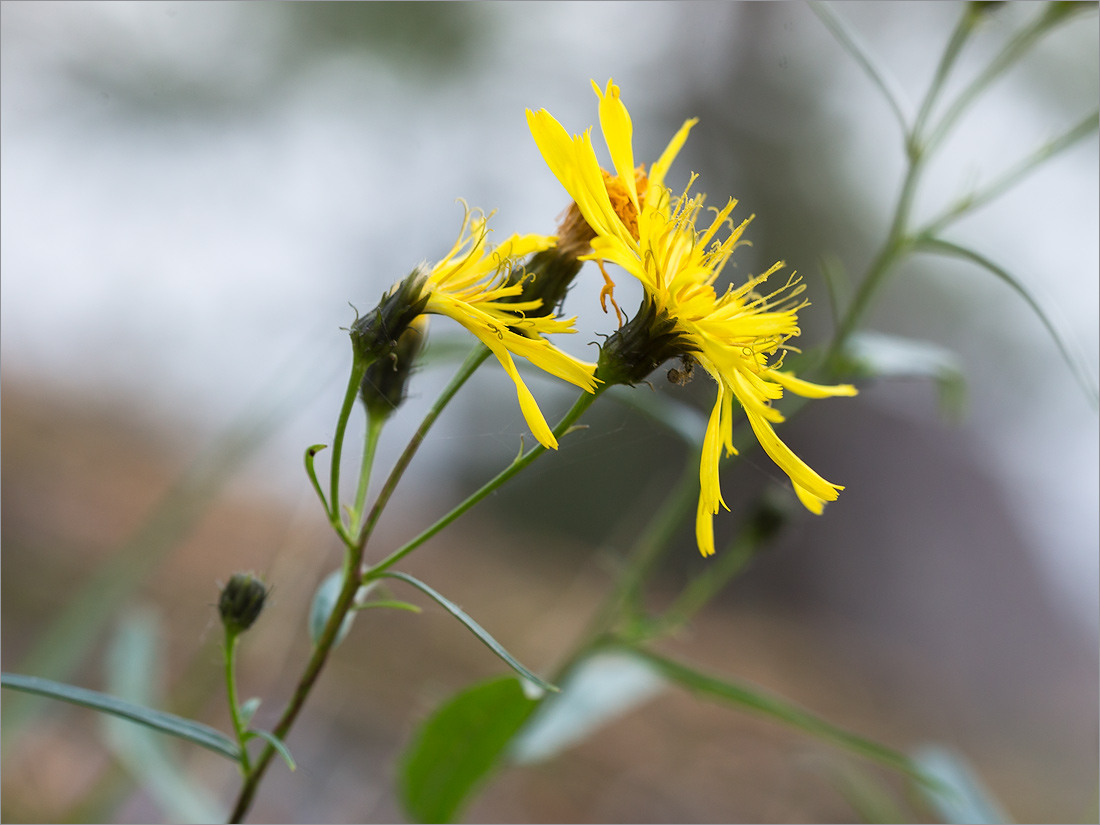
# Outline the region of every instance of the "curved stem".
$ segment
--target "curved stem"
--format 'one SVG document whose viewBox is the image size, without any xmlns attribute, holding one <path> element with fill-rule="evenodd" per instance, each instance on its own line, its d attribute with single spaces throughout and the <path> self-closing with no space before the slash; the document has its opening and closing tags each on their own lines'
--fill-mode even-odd
<svg viewBox="0 0 1100 825">
<path fill-rule="evenodd" d="M 526 453 L 519 456 L 505 469 L 419 535 L 364 572 L 363 583 L 367 582 L 392 566 L 447 526 L 468 510 L 532 463 L 548 449 L 541 444 Z M 593 393 L 584 392 L 552 431 L 556 438 L 561 438 L 591 405 L 600 394 L 606 385 L 602 385 Z"/>
<path fill-rule="evenodd" d="M 239 634 L 230 632 L 227 628 L 224 651 L 225 663 L 225 675 L 227 696 L 233 727 L 241 750 L 240 763 L 242 771 L 246 777 L 250 774 L 252 769 L 245 739 L 246 726 L 241 718 L 237 692 L 235 670 L 235 655 Z"/>
<path fill-rule="evenodd" d="M 345 432 L 361 383 L 369 362 L 355 354 L 347 388 L 334 436 L 331 460 L 329 511 L 330 522 L 342 537 L 346 536 L 340 509 L 339 485 L 342 450 Z"/>
</svg>

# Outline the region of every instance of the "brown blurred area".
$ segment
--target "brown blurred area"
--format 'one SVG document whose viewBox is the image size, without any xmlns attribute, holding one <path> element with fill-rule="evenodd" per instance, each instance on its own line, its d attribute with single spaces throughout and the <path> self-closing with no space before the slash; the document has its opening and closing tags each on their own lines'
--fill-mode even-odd
<svg viewBox="0 0 1100 825">
<path fill-rule="evenodd" d="M 957 432 L 913 425 L 864 402 L 840 417 L 823 408 L 788 428 L 790 442 L 847 479 L 846 502 L 818 521 L 800 520 L 665 651 L 708 671 L 771 689 L 856 732 L 904 750 L 929 741 L 949 744 L 964 754 L 1014 817 L 1021 821 L 1073 821 L 1085 815 L 1096 787 L 1097 654 L 1060 619 L 991 485 L 970 464 Z M 504 771 L 466 813 L 468 822 L 853 821 L 857 816 L 841 792 L 839 776 L 854 768 L 899 790 L 898 780 L 800 733 L 670 690 L 549 763 Z M 25 382 L 5 380 L 3 399 L 3 667 L 14 670 L 50 620 L 137 525 L 183 464 L 164 437 L 171 424 L 134 418 Z M 416 723 L 456 689 L 501 672 L 502 665 L 438 607 L 417 615 L 379 610 L 363 616 L 335 655 L 289 741 L 300 767 L 295 774 L 276 764 L 261 791 L 250 821 L 401 821 L 394 793 L 394 764 Z M 297 505 L 230 486 L 127 601 L 152 608 L 162 620 L 165 708 L 228 729 L 221 681 L 215 583 L 239 568 L 261 570 L 275 588 L 270 605 L 241 647 L 242 695 L 264 697 L 256 723 L 271 726 L 309 649 L 303 621 L 313 588 L 338 563 L 337 550 L 304 478 Z M 408 560 L 407 568 L 467 608 L 520 659 L 547 672 L 576 639 L 610 583 L 609 568 L 630 537 L 630 526 L 602 542 L 586 542 L 560 531 L 524 531 L 493 516 L 510 503 L 505 497 L 490 510 L 474 512 Z M 4 757 L 4 821 L 158 821 L 163 813 L 114 763 L 92 712 L 52 705 Z M 233 767 L 208 753 L 180 746 L 181 763 L 227 807 L 236 789 Z M 865 463 L 846 457 L 855 432 L 880 447 L 875 463 L 890 489 L 858 476 Z M 686 535 L 653 598 L 657 603 L 697 559 Z M 101 689 L 103 633 L 71 681 Z M 376 546 L 391 547 L 422 525 L 384 521 Z M 937 518 L 901 523 L 883 508 L 909 511 L 919 498 Z M 532 484 L 556 484 L 554 461 L 576 460 L 565 443 Z M 926 483 L 930 475 L 950 475 L 965 501 Z M 448 502 L 422 501 L 416 509 L 441 513 Z M 997 533 L 971 544 L 967 530 Z M 621 458 L 609 447 L 598 460 L 613 464 Z M 739 468 L 726 497 L 735 500 Z"/>
</svg>

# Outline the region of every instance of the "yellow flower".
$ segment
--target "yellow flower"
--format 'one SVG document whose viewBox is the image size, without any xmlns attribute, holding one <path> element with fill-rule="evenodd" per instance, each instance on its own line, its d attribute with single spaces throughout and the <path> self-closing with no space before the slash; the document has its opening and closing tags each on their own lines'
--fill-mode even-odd
<svg viewBox="0 0 1100 825">
<path fill-rule="evenodd" d="M 534 398 L 519 374 L 512 355 L 522 356 L 541 369 L 590 392 L 595 390 L 594 364 L 582 361 L 559 350 L 541 336 L 552 333 L 574 333 L 574 318 L 563 320 L 552 315 L 530 316 L 524 314 L 540 308 L 542 300 L 515 300 L 523 292 L 523 278 L 509 278 L 521 258 L 554 247 L 555 237 L 538 235 L 513 235 L 494 249 L 487 244 L 489 216 L 467 210 L 458 238 L 446 256 L 431 268 L 421 267 L 412 277 L 424 277 L 420 295 L 427 298 L 422 312 L 444 315 L 458 322 L 491 350 L 515 384 L 521 410 L 536 439 L 546 447 L 557 449 L 557 442 Z"/>
<path fill-rule="evenodd" d="M 697 541 L 704 556 L 714 553 L 713 516 L 724 503 L 720 492 L 719 467 L 722 450 L 732 455 L 733 399 L 742 407 L 761 446 L 790 479 L 801 502 L 818 515 L 826 502 L 836 500 L 841 487 L 825 480 L 792 452 L 776 435 L 772 427 L 784 418 L 773 405 L 786 390 L 809 398 L 856 395 L 854 386 L 823 386 L 806 382 L 781 369 L 787 340 L 800 334 L 796 312 L 807 304 L 797 298 L 805 288 L 793 275 L 778 289 L 764 295 L 756 290 L 785 264 L 780 262 L 735 290 L 732 285 L 719 295 L 713 285 L 751 219 L 745 220 L 721 241 L 716 237 L 737 203 L 731 199 L 704 231 L 696 231 L 696 221 L 703 206 L 704 196 L 672 196 L 664 184 L 665 175 L 696 120 L 687 120 L 647 175 L 634 169 L 631 120 L 617 88 L 610 80 L 605 91 L 597 89 L 601 127 L 617 173 L 613 178 L 599 168 L 589 132 L 573 137 L 545 110 L 527 113 L 530 128 L 544 158 L 595 233 L 587 259 L 616 263 L 639 280 L 658 311 L 674 321 L 688 352 L 718 384 L 718 393 L 705 434 L 700 465 L 700 495 L 696 525 Z M 625 190 L 626 197 L 615 197 L 615 189 Z"/>
</svg>

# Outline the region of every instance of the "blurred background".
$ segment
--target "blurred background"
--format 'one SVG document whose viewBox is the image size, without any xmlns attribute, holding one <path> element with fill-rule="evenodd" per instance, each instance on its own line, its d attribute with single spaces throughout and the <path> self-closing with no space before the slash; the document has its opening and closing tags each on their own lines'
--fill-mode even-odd
<svg viewBox="0 0 1100 825">
<path fill-rule="evenodd" d="M 546 107 L 573 133 L 598 122 L 590 80 L 615 79 L 634 118 L 636 159 L 652 162 L 685 118 L 700 118 L 669 182 L 675 191 L 694 170 L 713 205 L 738 197 L 737 216 L 757 215 L 730 272 L 737 280 L 782 259 L 804 276 L 814 306 L 802 312 L 804 346 L 825 341 L 832 321 L 819 260 L 831 254 L 857 279 L 885 236 L 904 167 L 903 144 L 886 102 L 805 4 L 647 3 L 4 3 L 1 7 L 3 668 L 118 691 L 138 650 L 148 652 L 145 692 L 157 706 L 227 729 L 214 600 L 233 571 L 253 568 L 275 586 L 271 605 L 241 647 L 241 692 L 264 697 L 256 723 L 271 727 L 309 651 L 304 618 L 315 585 L 340 563 L 339 549 L 300 465 L 304 446 L 329 440 L 351 360 L 344 327 L 416 264 L 447 252 L 462 222 L 460 198 L 495 215 L 495 233 L 552 232 L 566 199 L 528 135 L 523 109 Z M 972 266 L 924 258 L 895 273 L 867 321 L 870 329 L 934 342 L 959 354 L 969 398 L 962 421 L 944 420 L 931 382 L 879 381 L 854 399 L 814 403 L 782 430 L 785 441 L 826 477 L 848 487 L 822 518 L 803 517 L 675 642 L 678 657 L 781 693 L 836 722 L 902 750 L 937 741 L 959 751 L 1018 821 L 1078 821 L 1096 817 L 1098 715 L 1098 421 L 1039 321 L 1006 285 Z M 678 478 L 686 450 L 666 430 L 610 401 L 593 409 L 587 430 L 411 557 L 407 568 L 464 606 L 524 662 L 548 672 L 576 639 L 644 519 Z M 845 821 L 857 816 L 837 777 L 871 769 L 800 735 L 669 690 L 556 760 L 505 772 L 468 811 L 474 821 Z M 254 821 L 397 821 L 392 766 L 418 721 L 453 691 L 502 670 L 499 662 L 438 608 L 421 614 L 365 615 L 335 656 L 289 741 L 300 770 L 274 765 L 253 812 Z M 192 791 L 172 791 L 96 714 L 3 693 L 4 821 L 156 821 L 223 817 L 238 786 L 232 768 L 209 753 L 169 746 Z M 1083 351 L 1096 382 L 1098 339 L 1098 156 L 1093 135 L 948 232 L 1024 280 Z M 927 218 L 1081 120 L 1100 98 L 1096 11 L 1055 30 L 982 98 L 930 168 L 916 211 Z M 525 430 L 509 381 L 491 361 L 447 410 L 403 481 L 373 540 L 378 557 L 414 535 L 511 460 Z M 963 6 L 953 3 L 835 4 L 896 77 L 914 113 Z M 432 325 L 435 354 L 384 437 L 375 474 L 390 467 L 467 344 L 446 320 Z M 960 59 L 956 92 L 1038 8 L 1011 2 L 994 8 Z M 598 310 L 599 273 L 586 267 L 565 304 L 581 332 L 559 345 L 588 360 L 613 322 Z M 757 453 L 725 474 L 727 502 L 785 480 Z M 703 567 L 688 526 L 653 598 Z M 571 404 L 574 390 L 530 373 L 530 383 L 551 422 Z M 680 391 L 658 376 L 657 389 L 709 410 L 713 389 L 704 378 Z M 638 299 L 623 277 L 617 296 L 629 312 Z M 719 548 L 737 521 L 718 518 Z"/>
</svg>

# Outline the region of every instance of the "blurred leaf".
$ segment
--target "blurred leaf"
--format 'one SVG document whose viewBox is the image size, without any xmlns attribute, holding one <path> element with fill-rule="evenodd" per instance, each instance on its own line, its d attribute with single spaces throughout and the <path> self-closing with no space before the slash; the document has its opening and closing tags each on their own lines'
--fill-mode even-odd
<svg viewBox="0 0 1100 825">
<path fill-rule="evenodd" d="M 49 680 L 17 674 L 4 673 L 0 682 L 4 688 L 30 693 L 67 702 L 117 716 L 194 743 L 227 757 L 235 762 L 239 761 L 239 748 L 235 743 L 219 731 L 199 722 L 134 704 L 107 694 Z"/>
<path fill-rule="evenodd" d="M 536 707 L 537 702 L 527 697 L 519 681 L 512 676 L 482 683 L 459 693 L 434 712 L 420 727 L 402 758 L 399 774 L 399 795 L 409 819 L 414 822 L 441 823 L 454 821 L 466 801 L 492 770 L 507 745 Z"/>
<path fill-rule="evenodd" d="M 756 688 L 715 678 L 648 651 L 638 649 L 637 653 L 651 663 L 667 678 L 695 692 L 726 701 L 744 709 L 769 717 L 868 759 L 900 771 L 922 782 L 928 781 L 915 763 L 902 753 L 848 731 L 824 720 L 787 700 Z"/>
<path fill-rule="evenodd" d="M 103 628 L 138 585 L 189 532 L 239 467 L 308 399 L 334 378 L 341 364 L 326 371 L 317 371 L 314 355 L 319 344 L 291 348 L 289 358 L 275 365 L 270 378 L 253 396 L 233 422 L 212 441 L 209 446 L 172 485 L 135 530 L 69 601 L 66 607 L 40 635 L 29 653 L 21 660 L 20 669 L 58 680 L 68 677 L 92 647 Z M 15 695 L 5 702 L 1 744 L 5 751 L 40 710 L 41 704 L 24 702 L 25 697 Z"/>
<path fill-rule="evenodd" d="M 949 350 L 936 344 L 866 331 L 853 334 L 845 349 L 845 356 L 856 375 L 878 378 L 930 378 L 937 383 L 941 413 L 954 421 L 960 419 L 965 402 L 966 383 L 961 364 L 956 355 Z"/>
<path fill-rule="evenodd" d="M 667 394 L 653 391 L 639 387 L 616 386 L 611 388 L 606 394 L 614 400 L 640 412 L 665 427 L 691 447 L 698 448 L 702 443 L 707 425 L 707 417 L 698 409 Z"/>
<path fill-rule="evenodd" d="M 861 771 L 856 770 L 849 765 L 842 768 L 836 768 L 831 772 L 833 784 L 858 815 L 861 821 L 869 823 L 906 823 L 916 821 L 912 814 L 903 812 L 893 793 L 880 782 Z"/>
<path fill-rule="evenodd" d="M 646 702 L 664 689 L 666 683 L 652 665 L 624 651 L 596 654 L 586 659 L 571 671 L 560 693 L 543 701 L 536 713 L 517 736 L 510 749 L 509 756 L 512 761 L 523 764 L 546 760 L 582 741 L 595 731 Z"/>
<path fill-rule="evenodd" d="M 240 718 L 243 725 L 248 726 L 256 712 L 260 706 L 262 701 L 259 697 L 252 697 L 243 703 L 239 709 Z"/>
<path fill-rule="evenodd" d="M 343 570 L 336 570 L 324 579 L 318 587 L 312 601 L 308 621 L 310 637 L 314 645 L 318 643 L 337 601 L 343 585 Z M 345 639 L 354 621 L 355 611 L 351 610 L 345 616 L 336 635 L 333 645 L 333 649 Z M 360 588 L 358 595 L 364 592 L 365 588 Z"/>
<path fill-rule="evenodd" d="M 980 254 L 959 245 L 937 238 L 924 236 L 917 239 L 915 243 L 915 249 L 964 259 L 983 267 L 1010 286 L 1029 306 L 1052 337 L 1062 357 L 1094 410 L 1100 409 L 1100 396 L 1092 381 L 1085 358 L 1070 345 L 1068 338 L 1061 333 L 1025 285 L 1005 270 Z"/>
<path fill-rule="evenodd" d="M 426 584 L 407 574 L 391 571 L 378 573 L 380 577 L 394 578 L 412 585 L 433 599 L 462 623 L 472 632 L 491 650 L 518 673 L 542 689 L 554 692 L 559 690 L 556 686 L 542 679 L 520 663 L 474 620 L 459 607 Z"/>
<path fill-rule="evenodd" d="M 259 737 L 270 743 L 285 761 L 291 771 L 296 771 L 296 763 L 284 742 L 273 733 L 265 730 L 255 729 L 245 732 L 245 739 Z"/>
<path fill-rule="evenodd" d="M 210 794 L 187 778 L 161 738 L 146 729 L 113 717 L 105 717 L 103 721 L 108 744 L 126 770 L 145 788 L 171 821 L 205 823 L 221 822 L 223 813 Z M 120 698 L 137 704 L 150 705 L 160 701 L 155 686 L 156 673 L 159 669 L 158 652 L 159 625 L 157 615 L 149 610 L 132 610 L 125 614 L 110 646 L 106 659 L 108 689 Z"/>
<path fill-rule="evenodd" d="M 994 823 L 1007 823 L 1012 821 L 990 792 L 981 782 L 966 760 L 956 752 L 943 746 L 926 746 L 915 751 L 914 761 L 925 775 L 938 780 L 938 786 L 921 785 L 917 789 L 945 822 L 957 825 L 984 825 Z"/>
</svg>

